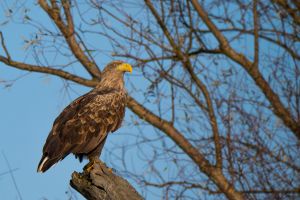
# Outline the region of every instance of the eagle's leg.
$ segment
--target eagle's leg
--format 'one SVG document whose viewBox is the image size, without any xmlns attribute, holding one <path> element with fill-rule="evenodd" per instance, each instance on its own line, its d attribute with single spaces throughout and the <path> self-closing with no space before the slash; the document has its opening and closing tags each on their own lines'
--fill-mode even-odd
<svg viewBox="0 0 300 200">
<path fill-rule="evenodd" d="M 101 162 L 98 156 L 88 156 L 89 162 L 83 169 L 83 170 L 88 172 L 88 173 L 93 169 L 95 164 L 97 163 L 101 163 Z"/>
<path fill-rule="evenodd" d="M 91 152 L 90 152 L 88 156 L 89 162 L 84 168 L 84 171 L 90 172 L 93 168 L 94 164 L 98 164 L 98 165 L 102 171 L 103 172 L 107 171 L 107 167 L 106 166 L 99 158 L 99 157 L 101 154 L 104 144 L 106 140 L 107 136 L 105 136 L 105 137 L 101 143 Z M 111 169 L 110 171 L 112 171 Z"/>
<path fill-rule="evenodd" d="M 83 168 L 85 172 L 90 173 L 92 169 L 97 168 L 95 169 L 99 169 L 103 172 L 101 173 L 108 174 L 113 173 L 114 170 L 111 168 L 107 167 L 105 163 L 100 160 L 99 157 L 89 157 L 89 163 Z"/>
</svg>

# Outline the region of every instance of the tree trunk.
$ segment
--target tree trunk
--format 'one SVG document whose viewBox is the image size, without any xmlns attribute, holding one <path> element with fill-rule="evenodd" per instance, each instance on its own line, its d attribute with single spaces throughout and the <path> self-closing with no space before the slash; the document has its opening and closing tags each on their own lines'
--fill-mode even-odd
<svg viewBox="0 0 300 200">
<path fill-rule="evenodd" d="M 129 200 L 127 199 L 134 200 L 141 200 L 143 199 L 133 187 L 126 180 L 119 176 L 113 173 L 111 169 L 107 168 L 107 167 L 104 163 L 96 162 L 91 170 L 85 170 L 81 173 L 75 172 L 72 174 L 72 178 L 70 182 L 71 187 L 72 187 L 84 196 L 87 200 Z"/>
</svg>

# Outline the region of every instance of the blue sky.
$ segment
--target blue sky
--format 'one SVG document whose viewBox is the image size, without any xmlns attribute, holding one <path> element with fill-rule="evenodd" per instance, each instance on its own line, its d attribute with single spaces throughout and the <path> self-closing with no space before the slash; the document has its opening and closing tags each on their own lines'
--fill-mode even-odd
<svg viewBox="0 0 300 200">
<path fill-rule="evenodd" d="M 65 196 L 64 191 L 68 189 L 68 179 L 71 173 L 74 169 L 80 169 L 80 165 L 71 159 L 66 159 L 65 164 L 61 165 L 57 165 L 54 169 L 44 174 L 36 174 L 36 167 L 41 155 L 43 143 L 52 125 L 52 122 L 59 111 L 62 104 L 62 98 L 59 91 L 60 80 L 51 79 L 46 85 L 38 74 L 32 74 L 18 81 L 10 89 L 1 89 L 0 96 L 1 100 L 1 104 L 0 108 L 1 112 L 0 117 L 1 124 L 0 128 L 1 138 L 0 146 L 2 152 L 4 152 L 9 161 L 12 168 L 19 168 L 14 173 L 16 181 L 22 195 L 23 199 L 39 199 L 43 197 L 51 199 L 66 199 L 61 197 Z M 16 199 L 17 194 L 10 175 L 1 176 L 0 183 L 0 194 L 3 199 Z M 5 77 L 14 77 L 19 72 L 14 70 L 0 70 Z M 3 172 L 9 170 L 2 155 L 1 159 L 0 171 Z"/>
</svg>

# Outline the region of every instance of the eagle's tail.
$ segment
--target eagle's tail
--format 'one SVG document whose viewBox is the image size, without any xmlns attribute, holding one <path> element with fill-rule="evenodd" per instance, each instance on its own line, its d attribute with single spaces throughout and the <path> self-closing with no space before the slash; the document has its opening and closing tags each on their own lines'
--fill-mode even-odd
<svg viewBox="0 0 300 200">
<path fill-rule="evenodd" d="M 54 158 L 50 158 L 46 155 L 45 154 L 41 157 L 43 158 L 41 159 L 38 166 L 37 171 L 38 172 L 42 173 L 46 171 L 53 165 L 59 161 L 59 157 L 58 159 Z"/>
</svg>

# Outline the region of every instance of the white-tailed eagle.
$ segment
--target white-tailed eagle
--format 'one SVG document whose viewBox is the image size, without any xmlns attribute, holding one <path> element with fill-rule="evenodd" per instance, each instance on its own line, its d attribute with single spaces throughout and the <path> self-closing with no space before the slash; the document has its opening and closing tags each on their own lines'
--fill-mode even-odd
<svg viewBox="0 0 300 200">
<path fill-rule="evenodd" d="M 49 134 L 43 149 L 43 154 L 37 169 L 38 172 L 44 172 L 49 169 L 52 165 L 63 159 L 72 152 L 81 161 L 86 156 L 91 161 L 98 160 L 107 137 L 108 133 L 116 131 L 120 126 L 124 118 L 127 94 L 124 85 L 123 76 L 125 72 L 132 72 L 132 66 L 121 61 L 113 61 L 106 66 L 102 73 L 100 82 L 93 90 L 75 100 L 63 110 L 61 114 L 57 117 Z"/>
</svg>

